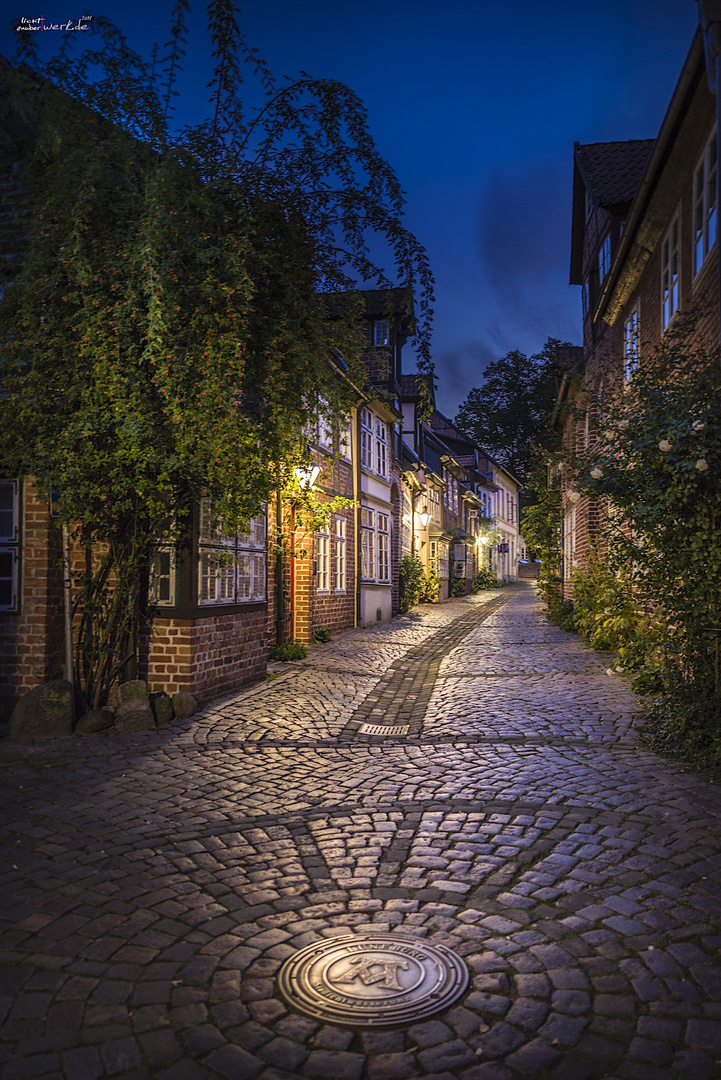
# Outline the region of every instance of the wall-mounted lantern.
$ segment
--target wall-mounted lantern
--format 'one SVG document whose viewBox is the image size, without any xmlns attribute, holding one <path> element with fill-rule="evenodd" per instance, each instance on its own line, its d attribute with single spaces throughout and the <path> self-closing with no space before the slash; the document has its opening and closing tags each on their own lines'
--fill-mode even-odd
<svg viewBox="0 0 721 1080">
<path fill-rule="evenodd" d="M 294 471 L 294 475 L 299 485 L 303 491 L 308 491 L 313 487 L 321 471 L 320 466 L 314 464 L 307 466 L 299 466 Z"/>
</svg>

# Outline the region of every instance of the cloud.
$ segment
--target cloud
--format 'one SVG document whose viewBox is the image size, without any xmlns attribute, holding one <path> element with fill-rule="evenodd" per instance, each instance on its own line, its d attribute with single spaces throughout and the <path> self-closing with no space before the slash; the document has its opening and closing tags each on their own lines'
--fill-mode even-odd
<svg viewBox="0 0 721 1080">
<path fill-rule="evenodd" d="M 570 245 L 571 170 L 569 162 L 537 165 L 522 171 L 496 171 L 490 174 L 477 206 L 476 250 L 488 293 L 484 306 L 493 313 L 485 328 L 486 340 L 498 346 L 525 348 L 520 342 L 540 338 L 542 343 L 547 337 L 578 338 L 580 331 L 577 291 L 568 285 Z"/>
</svg>

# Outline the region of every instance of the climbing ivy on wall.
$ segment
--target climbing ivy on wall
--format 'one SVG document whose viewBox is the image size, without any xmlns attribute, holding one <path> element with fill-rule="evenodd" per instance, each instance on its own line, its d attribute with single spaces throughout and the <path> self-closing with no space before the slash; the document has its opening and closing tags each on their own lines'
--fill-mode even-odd
<svg viewBox="0 0 721 1080">
<path fill-rule="evenodd" d="M 632 379 L 614 394 L 590 404 L 596 416 L 597 439 L 573 461 L 578 492 L 607 497 L 610 507 L 608 526 L 596 561 L 579 574 L 579 598 L 592 635 L 616 635 L 613 644 L 621 647 L 621 668 L 641 674 L 647 687 L 662 689 L 652 714 L 656 743 L 705 763 L 721 763 L 721 423 L 721 373 L 717 360 L 693 347 L 692 327 L 684 327 L 666 337 L 659 353 L 641 359 Z M 594 596 L 606 598 L 594 617 Z M 615 578 L 616 588 L 609 587 L 608 573 Z"/>
</svg>

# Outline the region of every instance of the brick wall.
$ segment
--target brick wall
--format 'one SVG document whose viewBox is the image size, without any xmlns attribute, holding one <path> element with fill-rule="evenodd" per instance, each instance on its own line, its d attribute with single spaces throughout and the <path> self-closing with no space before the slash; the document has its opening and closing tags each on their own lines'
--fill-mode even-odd
<svg viewBox="0 0 721 1080">
<path fill-rule="evenodd" d="M 17 701 L 26 691 L 46 680 L 62 678 L 64 649 L 63 620 L 62 547 L 59 525 L 50 517 L 48 504 L 39 500 L 36 490 L 28 480 L 22 484 L 20 587 L 20 609 L 17 614 L 5 613 L 0 623 L 0 716 L 8 717 Z"/>
<path fill-rule="evenodd" d="M 399 566 L 402 555 L 402 538 L 401 501 L 398 479 L 394 479 L 390 491 L 392 524 L 391 545 L 391 573 L 392 609 L 394 616 L 399 610 L 400 603 L 399 596 Z M 397 477 L 395 471 L 393 477 Z"/>
<path fill-rule="evenodd" d="M 293 582 L 292 595 L 293 610 L 291 628 L 293 640 L 309 644 L 313 642 L 318 627 L 324 627 L 334 634 L 353 627 L 355 620 L 355 570 L 354 561 L 355 539 L 355 513 L 351 508 L 336 515 L 344 517 L 346 524 L 345 557 L 346 575 L 345 591 L 335 590 L 335 546 L 332 520 L 329 529 L 329 587 L 327 591 L 319 591 L 317 576 L 317 535 L 298 532 L 295 539 L 298 554 L 293 558 L 292 577 Z"/>
<path fill-rule="evenodd" d="M 190 692 L 201 702 L 229 692 L 264 677 L 267 663 L 267 614 L 264 606 L 254 610 L 239 610 L 231 614 L 209 614 L 193 619 L 157 618 L 154 622 L 147 664 L 147 680 L 150 692 L 164 690 L 170 694 L 183 690 Z"/>
<path fill-rule="evenodd" d="M 679 308 L 669 327 L 669 332 L 687 322 L 690 328 L 684 345 L 706 355 L 711 361 L 719 352 L 718 298 L 719 294 L 718 256 L 713 248 L 698 276 L 693 280 L 693 176 L 709 134 L 713 115 L 713 103 L 702 79 L 697 92 L 693 110 L 685 120 L 640 228 L 650 253 L 636 282 L 611 326 L 599 319 L 594 325 L 590 312 L 584 319 L 584 369 L 582 383 L 572 398 L 581 409 L 602 386 L 605 393 L 622 388 L 624 380 L 624 323 L 635 307 L 638 311 L 641 365 L 655 354 L 662 343 L 662 244 L 671 221 L 678 210 L 680 227 Z M 583 497 L 576 505 L 575 558 L 582 567 L 590 548 L 595 547 L 602 555 L 605 549 L 605 526 L 608 510 L 606 500 Z M 586 249 L 584 255 L 584 276 L 588 276 L 596 255 L 598 240 L 616 225 L 606 210 L 594 210 L 586 224 Z M 570 452 L 583 449 L 586 438 L 586 422 L 574 416 L 571 409 L 564 423 L 564 445 Z M 573 481 L 569 474 L 562 486 L 564 516 L 570 507 L 564 493 Z M 570 566 L 565 566 L 564 596 L 571 597 Z M 593 443 L 595 435 L 592 422 L 587 433 L 589 445 Z"/>
</svg>

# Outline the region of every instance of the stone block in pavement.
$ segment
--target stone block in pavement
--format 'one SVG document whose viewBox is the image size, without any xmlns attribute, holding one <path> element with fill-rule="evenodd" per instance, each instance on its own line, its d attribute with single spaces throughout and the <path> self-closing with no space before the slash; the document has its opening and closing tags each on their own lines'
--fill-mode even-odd
<svg viewBox="0 0 721 1080">
<path fill-rule="evenodd" d="M 324 1078 L 328 1080 L 360 1080 L 364 1067 L 365 1055 L 343 1051 L 323 1050 L 316 1050 L 311 1052 L 303 1070 L 304 1075 L 315 1078 Z"/>
<path fill-rule="evenodd" d="M 546 1040 L 538 1038 L 521 1047 L 506 1059 L 507 1064 L 521 1073 L 534 1073 L 550 1067 L 556 1061 L 560 1058 L 561 1052 L 550 1045 Z"/>
<path fill-rule="evenodd" d="M 374 1054 L 369 1056 L 367 1067 L 368 1080 L 408 1080 L 419 1076 L 413 1055 L 407 1052 L 398 1052 L 396 1053 Z"/>
<path fill-rule="evenodd" d="M 475 1052 L 464 1040 L 454 1039 L 422 1051 L 418 1054 L 418 1058 L 426 1072 L 440 1072 L 445 1070 L 456 1069 L 477 1060 Z"/>
<path fill-rule="evenodd" d="M 83 1046 L 63 1052 L 63 1063 L 66 1074 L 74 1080 L 100 1080 L 105 1071 L 104 1066 L 95 1047 L 87 1046 Z"/>
<path fill-rule="evenodd" d="M 265 1064 L 259 1059 L 238 1046 L 229 1044 L 211 1052 L 205 1060 L 205 1063 L 229 1080 L 250 1080 L 258 1074 Z"/>
<path fill-rule="evenodd" d="M 686 1028 L 686 1042 L 692 1047 L 696 1047 L 716 1053 L 721 1052 L 721 1023 L 717 1020 L 709 1020 L 695 1019 L 689 1021 Z"/>
</svg>

